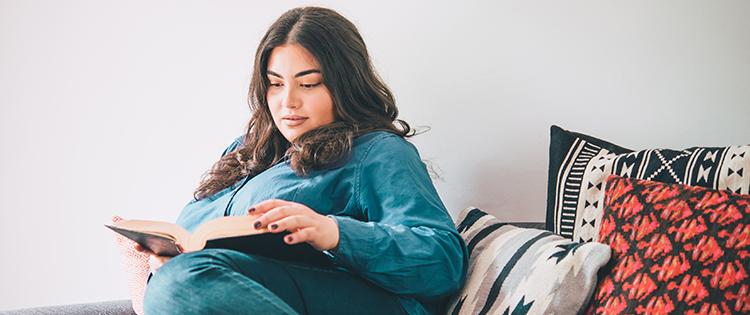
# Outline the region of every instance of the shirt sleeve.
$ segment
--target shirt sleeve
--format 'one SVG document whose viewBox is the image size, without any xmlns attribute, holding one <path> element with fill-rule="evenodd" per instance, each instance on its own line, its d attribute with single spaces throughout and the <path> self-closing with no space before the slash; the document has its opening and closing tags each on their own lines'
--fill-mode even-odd
<svg viewBox="0 0 750 315">
<path fill-rule="evenodd" d="M 414 146 L 402 138 L 392 135 L 378 140 L 368 148 L 360 167 L 354 195 L 366 220 L 362 221 L 351 217 L 332 215 L 339 227 L 339 245 L 334 253 L 329 253 L 334 262 L 347 268 L 393 293 L 427 300 L 440 298 L 460 290 L 466 275 L 468 256 L 465 243 L 456 230 L 452 221 L 433 185 L 426 168 Z"/>
</svg>

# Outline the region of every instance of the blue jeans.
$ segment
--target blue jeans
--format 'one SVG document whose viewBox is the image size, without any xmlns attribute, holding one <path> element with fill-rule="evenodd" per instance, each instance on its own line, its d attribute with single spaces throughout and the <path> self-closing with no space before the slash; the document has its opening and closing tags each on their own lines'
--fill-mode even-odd
<svg viewBox="0 0 750 315">
<path fill-rule="evenodd" d="M 149 280 L 145 295 L 144 307 L 146 315 L 155 314 L 405 314 L 397 296 L 349 272 L 338 270 L 321 268 L 295 263 L 284 262 L 266 257 L 250 255 L 228 249 L 208 249 L 200 251 L 178 255 L 159 268 Z"/>
</svg>

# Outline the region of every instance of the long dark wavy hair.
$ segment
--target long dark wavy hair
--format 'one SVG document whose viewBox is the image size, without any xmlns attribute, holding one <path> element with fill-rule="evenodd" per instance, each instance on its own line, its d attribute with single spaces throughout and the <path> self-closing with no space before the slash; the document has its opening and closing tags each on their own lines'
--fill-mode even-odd
<svg viewBox="0 0 750 315">
<path fill-rule="evenodd" d="M 319 7 L 302 7 L 287 11 L 274 22 L 261 40 L 256 52 L 252 77 L 249 88 L 248 103 L 252 114 L 247 126 L 243 145 L 222 157 L 202 177 L 199 186 L 194 193 L 194 199 L 199 200 L 212 195 L 230 186 L 242 178 L 259 174 L 287 157 L 292 169 L 301 177 L 313 170 L 325 169 L 336 165 L 347 159 L 351 152 L 353 139 L 362 134 L 377 130 L 388 131 L 406 138 L 414 135 L 414 131 L 405 121 L 397 119 L 398 111 L 392 93 L 374 69 L 365 44 L 355 25 L 333 10 Z M 270 82 L 267 77 L 267 65 L 272 49 L 285 44 L 297 44 L 308 50 L 319 63 L 324 85 L 329 89 L 333 100 L 334 122 L 311 130 L 299 136 L 291 144 L 275 126 L 266 98 L 267 90 Z"/>
</svg>

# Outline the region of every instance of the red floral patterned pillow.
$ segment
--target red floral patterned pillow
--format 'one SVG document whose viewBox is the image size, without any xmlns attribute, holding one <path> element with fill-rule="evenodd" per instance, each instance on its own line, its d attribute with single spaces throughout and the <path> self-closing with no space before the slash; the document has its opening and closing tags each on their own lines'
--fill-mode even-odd
<svg viewBox="0 0 750 315">
<path fill-rule="evenodd" d="M 117 233 L 115 239 L 118 246 L 123 256 L 123 262 L 128 279 L 129 290 L 133 309 L 136 314 L 143 315 L 143 300 L 147 282 L 150 271 L 149 264 L 149 255 L 144 253 L 139 252 L 134 249 L 135 242 Z M 115 215 L 112 219 L 113 223 L 124 219 Z"/>
<path fill-rule="evenodd" d="M 612 247 L 612 259 L 608 266 L 612 269 L 600 281 L 587 311 L 591 314 L 750 314 L 750 196 L 697 187 L 626 178 L 612 175 L 608 178 L 605 196 L 605 207 L 599 240 Z"/>
</svg>

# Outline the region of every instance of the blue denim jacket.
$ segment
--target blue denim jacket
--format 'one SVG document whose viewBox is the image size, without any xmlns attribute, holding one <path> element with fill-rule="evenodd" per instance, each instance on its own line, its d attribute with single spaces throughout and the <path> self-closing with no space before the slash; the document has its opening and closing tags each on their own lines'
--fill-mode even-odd
<svg viewBox="0 0 750 315">
<path fill-rule="evenodd" d="M 331 256 L 335 264 L 361 276 L 389 291 L 401 296 L 402 305 L 409 314 L 434 314 L 440 312 L 446 297 L 461 288 L 466 275 L 468 255 L 466 247 L 436 191 L 415 146 L 398 135 L 378 130 L 355 138 L 350 158 L 342 165 L 332 169 L 314 171 L 305 177 L 298 177 L 285 160 L 251 178 L 245 178 L 210 197 L 187 203 L 176 222 L 191 232 L 204 221 L 226 215 L 246 215 L 250 206 L 268 199 L 280 199 L 302 203 L 319 213 L 330 216 L 338 222 L 340 239 L 336 254 Z M 239 147 L 244 139 L 241 135 L 224 151 L 223 156 Z"/>
</svg>

